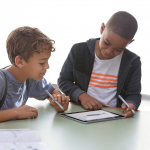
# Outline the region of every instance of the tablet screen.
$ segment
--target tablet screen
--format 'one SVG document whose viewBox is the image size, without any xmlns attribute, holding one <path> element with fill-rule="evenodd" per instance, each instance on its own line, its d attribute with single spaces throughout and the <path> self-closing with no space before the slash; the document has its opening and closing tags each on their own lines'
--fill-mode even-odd
<svg viewBox="0 0 150 150">
<path fill-rule="evenodd" d="M 96 110 L 94 111 L 86 111 L 71 113 L 62 114 L 60 115 L 68 118 L 73 119 L 74 119 L 85 122 L 90 122 L 96 120 L 94 121 L 98 120 L 100 121 L 101 120 L 116 119 L 121 117 L 125 118 L 121 115 L 117 114 L 103 110 Z"/>
</svg>

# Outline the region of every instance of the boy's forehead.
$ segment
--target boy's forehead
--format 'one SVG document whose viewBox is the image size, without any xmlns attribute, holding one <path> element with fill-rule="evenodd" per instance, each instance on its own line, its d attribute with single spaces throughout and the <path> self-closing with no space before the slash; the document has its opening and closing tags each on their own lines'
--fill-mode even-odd
<svg viewBox="0 0 150 150">
<path fill-rule="evenodd" d="M 126 46 L 130 41 L 127 40 L 121 37 L 112 31 L 110 30 L 111 31 L 106 30 L 104 33 L 104 39 L 111 44 L 119 48 L 125 48 Z"/>
<path fill-rule="evenodd" d="M 40 43 L 37 47 L 37 50 L 41 51 L 44 50 L 51 50 L 51 46 L 52 45 L 43 43 L 41 45 Z"/>
<path fill-rule="evenodd" d="M 39 52 L 41 53 L 35 52 L 32 57 L 29 58 L 29 61 L 36 61 L 45 60 L 49 59 L 51 55 L 51 51 L 47 50 L 43 50 L 45 51 Z"/>
</svg>

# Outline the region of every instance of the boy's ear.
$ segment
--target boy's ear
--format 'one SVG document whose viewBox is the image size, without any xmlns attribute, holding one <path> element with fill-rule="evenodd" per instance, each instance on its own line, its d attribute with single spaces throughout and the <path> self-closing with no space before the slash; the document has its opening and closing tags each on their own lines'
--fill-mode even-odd
<svg viewBox="0 0 150 150">
<path fill-rule="evenodd" d="M 132 39 L 128 44 L 128 45 L 132 43 L 132 42 L 136 40 Z"/>
<path fill-rule="evenodd" d="M 24 60 L 19 57 L 21 56 L 16 56 L 15 59 L 15 63 L 18 68 L 22 68 L 24 65 Z"/>
<path fill-rule="evenodd" d="M 102 34 L 105 28 L 105 24 L 103 22 L 100 29 L 100 33 Z"/>
<path fill-rule="evenodd" d="M 133 42 L 134 41 L 136 40 L 132 39 L 127 45 L 127 46 Z"/>
</svg>

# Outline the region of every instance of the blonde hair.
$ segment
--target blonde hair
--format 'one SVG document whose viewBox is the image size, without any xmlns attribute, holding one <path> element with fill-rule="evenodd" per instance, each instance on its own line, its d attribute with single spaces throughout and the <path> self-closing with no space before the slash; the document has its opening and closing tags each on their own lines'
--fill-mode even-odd
<svg viewBox="0 0 150 150">
<path fill-rule="evenodd" d="M 53 46 L 55 42 L 55 41 L 51 39 L 41 32 L 38 28 L 34 28 L 26 26 L 22 26 L 24 27 L 20 27 L 12 31 L 8 36 L 6 43 L 6 47 L 9 59 L 11 63 L 12 64 L 16 66 L 15 63 L 15 57 L 18 56 L 23 59 L 27 62 L 28 60 L 35 52 L 40 53 L 46 50 L 53 52 L 55 51 L 55 47 Z M 49 49 L 44 49 L 46 48 L 42 46 L 46 44 L 49 45 Z M 41 48 L 39 49 L 38 47 L 40 46 Z"/>
</svg>

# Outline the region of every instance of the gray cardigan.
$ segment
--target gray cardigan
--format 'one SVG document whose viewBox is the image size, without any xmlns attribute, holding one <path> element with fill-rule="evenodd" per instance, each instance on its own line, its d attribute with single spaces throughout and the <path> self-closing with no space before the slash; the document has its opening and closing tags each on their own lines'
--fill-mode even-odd
<svg viewBox="0 0 150 150">
<path fill-rule="evenodd" d="M 98 38 L 96 39 L 90 39 L 86 42 L 80 43 L 73 45 L 73 46 L 63 66 L 58 79 L 58 83 L 57 83 L 59 87 L 62 92 L 69 96 L 72 101 L 79 102 L 78 99 L 79 95 L 83 93 L 87 92 L 88 87 L 93 67 L 95 54 L 94 56 L 95 42 L 100 39 Z M 139 106 L 141 102 L 141 93 L 140 95 L 141 89 L 141 64 L 140 57 L 125 48 L 122 58 L 119 70 L 117 89 L 117 95 L 121 95 L 126 101 L 131 103 L 138 109 Z M 122 102 L 118 97 L 117 102 L 117 107 L 121 107 Z"/>
</svg>

